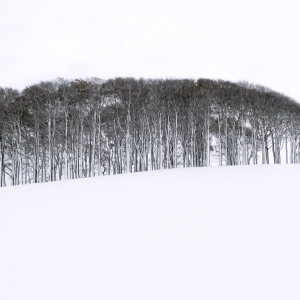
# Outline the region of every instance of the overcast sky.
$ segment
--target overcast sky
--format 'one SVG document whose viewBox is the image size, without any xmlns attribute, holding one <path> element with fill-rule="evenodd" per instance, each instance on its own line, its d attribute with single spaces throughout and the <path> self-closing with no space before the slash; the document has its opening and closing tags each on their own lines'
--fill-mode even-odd
<svg viewBox="0 0 300 300">
<path fill-rule="evenodd" d="M 26 86 L 44 80 L 51 80 L 61 76 L 67 79 L 93 77 L 106 78 L 120 76 L 172 78 L 203 78 L 222 79 L 234 81 L 245 80 L 267 86 L 300 101 L 299 77 L 300 67 L 300 1 L 286 0 L 181 0 L 125 0 L 71 0 L 0 0 L 0 86 L 7 86 L 22 89 Z"/>
</svg>

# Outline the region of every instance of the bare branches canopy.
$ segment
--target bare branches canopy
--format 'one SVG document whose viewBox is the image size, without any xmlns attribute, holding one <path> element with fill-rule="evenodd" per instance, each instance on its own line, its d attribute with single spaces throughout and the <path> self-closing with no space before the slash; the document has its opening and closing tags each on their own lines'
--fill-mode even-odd
<svg viewBox="0 0 300 300">
<path fill-rule="evenodd" d="M 120 78 L 105 80 L 94 78 L 85 80 L 80 79 L 71 81 L 60 79 L 29 86 L 21 92 L 8 88 L 0 88 L 0 186 L 42 182 L 95 176 L 181 167 L 208 166 L 212 164 L 225 165 L 280 163 L 300 163 L 300 105 L 291 99 L 262 86 L 249 84 L 245 82 L 235 83 L 219 80 L 200 79 L 196 80 L 182 79 L 148 79 Z"/>
</svg>

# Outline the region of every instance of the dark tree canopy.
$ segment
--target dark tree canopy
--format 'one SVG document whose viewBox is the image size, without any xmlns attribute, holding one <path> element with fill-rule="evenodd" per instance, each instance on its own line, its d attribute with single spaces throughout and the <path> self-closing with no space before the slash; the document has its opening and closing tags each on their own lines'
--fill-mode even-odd
<svg viewBox="0 0 300 300">
<path fill-rule="evenodd" d="M 0 88 L 0 186 L 23 184 L 85 177 L 181 167 L 207 166 L 211 164 L 228 165 L 267 163 L 300 163 L 300 105 L 290 98 L 263 86 L 241 82 L 237 83 L 221 80 L 197 79 L 149 79 L 117 78 L 106 80 L 93 78 L 85 80 L 79 79 L 70 81 L 63 79 L 38 83 L 27 87 L 22 92 L 9 88 Z"/>
</svg>

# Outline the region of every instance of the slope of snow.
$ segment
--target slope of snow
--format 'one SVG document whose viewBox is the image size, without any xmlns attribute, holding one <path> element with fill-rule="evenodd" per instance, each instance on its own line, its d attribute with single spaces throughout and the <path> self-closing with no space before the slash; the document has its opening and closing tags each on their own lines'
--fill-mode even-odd
<svg viewBox="0 0 300 300">
<path fill-rule="evenodd" d="M 210 300 L 273 299 L 300 299 L 300 228 L 299 165 L 255 166 L 196 168 L 158 171 L 4 188 L 0 189 L 0 300 L 80 300 L 84 299 L 127 300 L 205 299 Z"/>
</svg>

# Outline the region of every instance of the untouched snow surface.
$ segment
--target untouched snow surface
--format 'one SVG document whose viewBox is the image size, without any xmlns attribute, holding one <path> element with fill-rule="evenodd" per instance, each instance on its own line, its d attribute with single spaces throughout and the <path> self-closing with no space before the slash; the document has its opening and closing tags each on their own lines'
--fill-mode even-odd
<svg viewBox="0 0 300 300">
<path fill-rule="evenodd" d="M 0 300 L 91 300 L 95 299 L 112 300 L 190 300 L 295 299 L 300 300 L 300 204 L 299 187 L 300 165 L 269 165 L 260 166 L 195 168 L 157 171 L 5 188 L 0 189 Z"/>
</svg>

